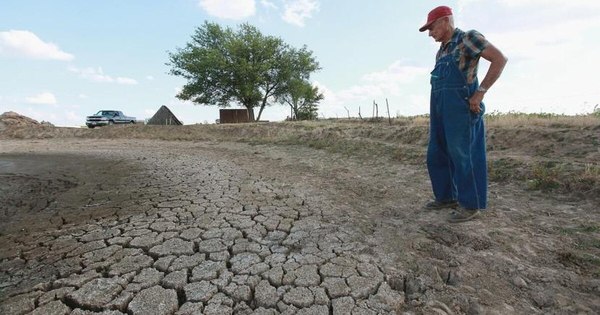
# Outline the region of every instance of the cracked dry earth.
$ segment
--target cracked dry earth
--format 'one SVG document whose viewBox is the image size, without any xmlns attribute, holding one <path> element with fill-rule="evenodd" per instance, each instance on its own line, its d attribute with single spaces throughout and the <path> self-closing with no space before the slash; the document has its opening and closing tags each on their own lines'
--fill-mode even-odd
<svg viewBox="0 0 600 315">
<path fill-rule="evenodd" d="M 38 182 L 54 182 L 45 189 L 57 197 L 40 202 L 44 196 L 27 196 L 12 207 L 28 206 L 36 213 L 9 221 L 12 217 L 5 214 L 5 228 L 13 232 L 2 235 L 2 288 L 2 314 L 90 314 L 97 311 L 106 314 L 297 314 L 317 314 L 382 313 L 391 312 L 404 302 L 402 294 L 391 288 L 374 257 L 360 254 L 367 246 L 331 219 L 337 216 L 330 204 L 297 185 L 265 177 L 219 156 L 219 150 L 207 153 L 211 148 L 204 144 L 105 141 L 73 143 L 67 140 L 39 145 L 31 144 L 26 158 L 20 150 L 22 143 L 2 143 L 5 151 L 16 150 L 3 159 L 14 168 L 36 165 Z M 38 214 L 47 220 L 47 226 L 33 225 L 38 231 L 29 231 L 30 226 L 22 221 L 35 219 Z M 241 159 L 261 159 L 259 152 L 238 152 Z M 36 174 L 26 174 L 19 177 L 33 178 Z M 60 196 L 69 192 L 76 196 Z M 15 232 L 15 225 L 23 229 Z"/>
<path fill-rule="evenodd" d="M 552 202 L 536 196 L 526 196 L 507 186 L 502 194 L 493 193 L 491 198 L 503 212 L 458 226 L 445 224 L 443 212 L 423 212 L 419 206 L 430 197 L 425 169 L 383 162 L 358 160 L 304 147 L 200 142 L 172 142 L 145 140 L 50 139 L 46 140 L 3 140 L 0 157 L 1 183 L 0 314 L 414 314 L 594 313 L 600 309 L 598 280 L 545 260 L 544 234 L 533 235 L 521 225 L 513 229 L 503 213 L 515 213 L 513 221 L 524 221 L 526 211 L 536 211 L 530 204 L 552 207 Z M 563 205 L 565 211 L 589 212 L 595 205 L 584 202 Z M 496 224 L 494 233 L 481 232 Z"/>
</svg>

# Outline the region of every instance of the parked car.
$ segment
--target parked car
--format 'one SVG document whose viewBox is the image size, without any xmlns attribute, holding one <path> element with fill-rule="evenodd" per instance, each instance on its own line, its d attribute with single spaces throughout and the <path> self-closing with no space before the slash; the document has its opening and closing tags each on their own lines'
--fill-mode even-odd
<svg viewBox="0 0 600 315">
<path fill-rule="evenodd" d="M 91 116 L 86 116 L 86 124 L 89 128 L 93 128 L 97 126 L 101 126 L 117 124 L 135 124 L 137 118 L 124 115 L 121 111 L 113 110 L 100 110 L 95 114 Z"/>
</svg>

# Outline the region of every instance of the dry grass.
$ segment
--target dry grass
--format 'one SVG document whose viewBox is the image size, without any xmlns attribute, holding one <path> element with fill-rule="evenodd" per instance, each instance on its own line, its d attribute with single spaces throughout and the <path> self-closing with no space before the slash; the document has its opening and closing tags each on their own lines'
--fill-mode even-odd
<svg viewBox="0 0 600 315">
<path fill-rule="evenodd" d="M 600 113 L 574 116 L 560 115 L 548 113 L 528 114 L 515 112 L 505 113 L 493 112 L 486 115 L 486 122 L 488 123 L 488 127 L 525 127 L 529 126 L 546 127 L 597 127 L 600 123 Z"/>
</svg>

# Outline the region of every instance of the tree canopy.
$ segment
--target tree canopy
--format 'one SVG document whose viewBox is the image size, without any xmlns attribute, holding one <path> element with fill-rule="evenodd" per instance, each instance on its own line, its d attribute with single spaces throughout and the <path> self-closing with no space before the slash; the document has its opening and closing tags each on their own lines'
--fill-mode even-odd
<svg viewBox="0 0 600 315">
<path fill-rule="evenodd" d="M 264 35 L 255 27 L 248 24 L 242 24 L 237 31 L 213 23 L 205 22 L 202 26 L 198 27 L 185 47 L 169 53 L 170 63 L 166 64 L 171 66 L 170 74 L 183 77 L 187 82 L 177 97 L 183 100 L 189 100 L 197 104 L 228 107 L 233 103 L 237 103 L 249 109 L 260 107 L 257 119 L 258 121 L 264 109 L 272 101 L 288 105 L 295 81 L 307 84 L 311 74 L 321 68 L 312 53 L 305 46 L 299 49 L 290 46 L 277 37 Z"/>
<path fill-rule="evenodd" d="M 317 104 L 324 98 L 323 94 L 319 92 L 318 88 L 313 86 L 309 82 L 299 79 L 293 79 L 287 82 L 286 92 L 277 96 L 277 100 L 290 106 L 291 112 L 291 120 L 312 120 L 317 118 Z"/>
</svg>

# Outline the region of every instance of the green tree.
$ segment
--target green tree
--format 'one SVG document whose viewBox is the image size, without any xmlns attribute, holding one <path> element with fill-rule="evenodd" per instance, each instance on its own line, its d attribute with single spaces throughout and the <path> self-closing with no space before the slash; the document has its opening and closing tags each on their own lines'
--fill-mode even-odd
<svg viewBox="0 0 600 315">
<path fill-rule="evenodd" d="M 197 28 L 190 42 L 183 48 L 179 48 L 173 53 L 169 53 L 170 63 L 166 63 L 171 67 L 170 74 L 183 77 L 187 82 L 177 97 L 183 100 L 189 100 L 197 104 L 227 107 L 237 102 L 249 110 L 259 107 L 258 120 L 270 100 L 277 100 L 278 96 L 287 92 L 287 83 L 293 78 L 308 79 L 311 73 L 321 68 L 306 47 L 299 49 L 292 48 L 277 37 L 263 35 L 257 28 L 248 24 L 242 24 L 237 31 L 222 27 L 215 23 L 205 22 L 202 26 Z"/>
<path fill-rule="evenodd" d="M 323 94 L 319 92 L 318 87 L 314 87 L 307 81 L 296 78 L 289 80 L 285 89 L 285 93 L 280 94 L 278 97 L 279 102 L 289 105 L 292 113 L 291 119 L 296 120 L 313 120 L 317 118 L 318 103 L 324 98 Z"/>
</svg>

